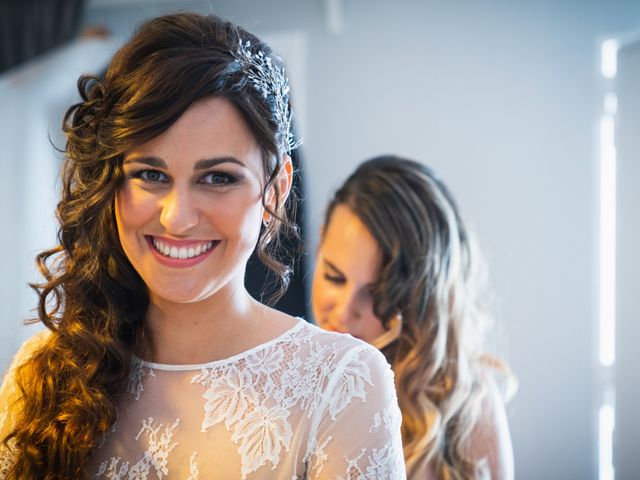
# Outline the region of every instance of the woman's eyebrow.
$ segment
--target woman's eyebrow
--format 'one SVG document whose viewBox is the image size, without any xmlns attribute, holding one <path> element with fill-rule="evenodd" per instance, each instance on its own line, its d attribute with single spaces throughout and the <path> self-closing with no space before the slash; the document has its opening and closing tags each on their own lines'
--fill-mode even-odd
<svg viewBox="0 0 640 480">
<path fill-rule="evenodd" d="M 218 165 L 224 163 L 234 163 L 243 167 L 245 167 L 245 164 L 236 158 L 231 156 L 221 157 L 208 159 L 204 159 L 197 161 L 194 167 L 194 170 L 201 170 L 210 168 Z"/>
<path fill-rule="evenodd" d="M 160 168 L 167 168 L 166 163 L 161 159 L 157 157 L 149 156 L 144 157 L 138 157 L 126 158 L 123 163 L 125 164 L 132 163 L 140 163 L 148 165 L 153 167 Z"/>
<path fill-rule="evenodd" d="M 331 269 L 336 273 L 342 276 L 344 276 L 344 273 L 332 263 L 323 256 L 323 260 L 327 266 Z"/>
<path fill-rule="evenodd" d="M 245 164 L 236 158 L 231 156 L 230 156 L 198 160 L 194 166 L 194 170 L 204 170 L 225 163 L 233 163 L 245 167 Z M 134 157 L 125 159 L 124 164 L 133 163 L 142 163 L 157 168 L 162 168 L 166 169 L 167 165 L 165 161 L 158 157 L 150 156 L 146 156 L 144 157 Z"/>
</svg>

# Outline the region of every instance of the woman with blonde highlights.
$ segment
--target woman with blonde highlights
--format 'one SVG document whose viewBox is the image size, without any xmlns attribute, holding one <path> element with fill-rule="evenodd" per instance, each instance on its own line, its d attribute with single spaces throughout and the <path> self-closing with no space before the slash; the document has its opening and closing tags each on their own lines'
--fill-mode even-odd
<svg viewBox="0 0 640 480">
<path fill-rule="evenodd" d="M 390 156 L 382 156 L 363 162 L 336 192 L 327 209 L 314 278 L 312 299 L 315 321 L 326 330 L 348 333 L 380 348 L 393 367 L 400 406 L 403 415 L 402 432 L 408 477 L 412 479 L 513 479 L 513 457 L 503 400 L 494 380 L 495 373 L 509 379 L 506 366 L 484 352 L 483 338 L 489 323 L 485 302 L 485 280 L 475 244 L 448 189 L 431 169 L 411 160 Z"/>
<path fill-rule="evenodd" d="M 280 61 L 265 43 L 245 30 L 218 17 L 183 13 L 151 19 L 115 54 L 103 78 L 84 76 L 78 81 L 81 102 L 68 109 L 63 126 L 67 137 L 61 201 L 58 205 L 59 245 L 37 256 L 44 282 L 34 287 L 39 296 L 38 320 L 47 328 L 22 346 L 6 375 L 0 393 L 0 480 L 35 479 L 236 479 L 351 478 L 365 472 L 379 478 L 405 478 L 400 423 L 392 372 L 380 351 L 342 335 L 333 334 L 262 304 L 250 296 L 243 284 L 247 262 L 254 250 L 281 282 L 274 299 L 286 289 L 289 267 L 282 262 L 281 235 L 296 231 L 286 207 L 294 174 L 289 153 L 298 145 L 292 132 L 288 80 Z"/>
</svg>

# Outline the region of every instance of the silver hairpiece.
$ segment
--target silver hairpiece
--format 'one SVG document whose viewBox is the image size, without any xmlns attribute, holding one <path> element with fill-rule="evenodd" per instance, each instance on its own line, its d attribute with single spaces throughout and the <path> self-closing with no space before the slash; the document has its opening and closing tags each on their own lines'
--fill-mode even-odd
<svg viewBox="0 0 640 480">
<path fill-rule="evenodd" d="M 293 115 L 289 108 L 289 84 L 284 68 L 280 68 L 272 63 L 272 59 L 261 50 L 255 53 L 250 52 L 250 41 L 243 42 L 240 38 L 238 49 L 234 55 L 254 87 L 265 99 L 272 93 L 275 101 L 275 116 L 281 130 L 279 149 L 283 152 L 290 153 L 302 144 L 302 139 L 295 141 L 292 129 L 292 119 Z"/>
</svg>

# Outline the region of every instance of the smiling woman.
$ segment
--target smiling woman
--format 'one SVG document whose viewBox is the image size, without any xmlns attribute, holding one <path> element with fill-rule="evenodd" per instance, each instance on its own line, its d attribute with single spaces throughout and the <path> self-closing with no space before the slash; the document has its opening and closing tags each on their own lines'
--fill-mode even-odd
<svg viewBox="0 0 640 480">
<path fill-rule="evenodd" d="M 245 265 L 257 242 L 264 209 L 261 202 L 265 176 L 260 147 L 240 113 L 227 99 L 216 97 L 197 101 L 163 134 L 128 151 L 123 161 L 124 181 L 116 197 L 115 212 L 120 241 L 126 255 L 149 289 L 153 306 L 168 300 L 189 302 L 206 299 L 215 303 L 219 295 L 232 297 L 232 290 L 243 289 L 244 271 L 236 267 Z M 280 180 L 280 191 L 286 194 L 290 180 L 290 160 L 286 159 Z"/>
<path fill-rule="evenodd" d="M 254 35 L 220 18 L 185 13 L 160 17 L 145 24 L 115 55 L 103 79 L 84 77 L 78 81 L 82 102 L 68 109 L 64 125 L 67 138 L 62 197 L 58 207 L 60 246 L 39 254 L 38 261 L 45 280 L 34 287 L 39 295 L 39 319 L 48 329 L 27 342 L 18 353 L 0 391 L 0 480 L 32 478 L 162 479 L 235 478 L 252 479 L 353 478 L 365 475 L 396 480 L 405 476 L 400 431 L 400 417 L 391 370 L 381 353 L 362 341 L 325 331 L 256 302 L 243 286 L 247 261 L 254 250 L 285 286 L 289 268 L 276 257 L 282 232 L 295 229 L 285 210 L 294 174 L 289 154 L 297 145 L 292 134 L 287 77 L 277 57 Z"/>
</svg>

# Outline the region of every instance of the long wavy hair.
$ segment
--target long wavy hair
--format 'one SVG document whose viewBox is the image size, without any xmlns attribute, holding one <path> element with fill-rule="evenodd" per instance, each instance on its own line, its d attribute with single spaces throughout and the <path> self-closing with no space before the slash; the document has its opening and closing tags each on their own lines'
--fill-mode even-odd
<svg viewBox="0 0 640 480">
<path fill-rule="evenodd" d="M 487 307 L 484 268 L 471 233 L 464 223 L 452 195 L 433 170 L 415 161 L 391 156 L 381 156 L 362 163 L 335 194 L 326 211 L 325 226 L 329 225 L 333 211 L 339 205 L 347 206 L 363 223 L 376 240 L 383 257 L 380 275 L 373 288 L 374 313 L 388 330 L 396 333 L 381 348 L 394 369 L 399 403 L 403 415 L 402 428 L 405 459 L 409 476 L 427 471 L 442 479 L 472 479 L 481 477 L 485 462 L 470 457 L 469 443 L 472 431 L 478 422 L 483 391 L 483 334 L 491 322 Z"/>
<path fill-rule="evenodd" d="M 90 455 L 115 422 L 118 403 L 126 392 L 132 352 L 137 351 L 144 336 L 143 318 L 149 302 L 146 286 L 126 257 L 118 237 L 114 213 L 114 199 L 123 179 L 123 154 L 132 147 L 150 140 L 167 130 L 194 101 L 211 96 L 226 98 L 240 111 L 262 150 L 266 190 L 273 187 L 280 198 L 275 179 L 282 164 L 282 136 L 287 134 L 278 116 L 278 100 L 271 91 L 264 96 L 250 81 L 243 66 L 233 56 L 242 40 L 255 53 L 261 51 L 278 63 L 268 46 L 245 30 L 218 17 L 184 13 L 151 19 L 115 54 L 103 78 L 84 76 L 77 81 L 81 101 L 68 109 L 62 125 L 67 137 L 61 199 L 57 208 L 59 245 L 38 255 L 37 262 L 45 281 L 32 285 L 39 297 L 38 319 L 52 332 L 29 360 L 15 370 L 19 408 L 13 409 L 20 414 L 13 428 L 3 440 L 15 460 L 9 479 L 87 479 L 86 465 Z M 279 236 L 296 230 L 284 204 L 276 204 L 271 223 L 262 229 L 256 248 L 260 257 L 280 280 L 280 288 L 274 292 L 274 301 L 286 288 L 289 268 L 278 260 Z"/>
</svg>

